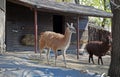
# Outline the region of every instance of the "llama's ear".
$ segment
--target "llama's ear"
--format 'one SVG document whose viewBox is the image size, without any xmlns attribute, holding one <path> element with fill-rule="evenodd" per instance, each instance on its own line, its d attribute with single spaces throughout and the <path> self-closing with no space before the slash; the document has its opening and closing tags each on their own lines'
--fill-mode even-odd
<svg viewBox="0 0 120 77">
<path fill-rule="evenodd" d="M 67 23 L 67 26 L 70 27 L 69 23 Z"/>
<path fill-rule="evenodd" d="M 71 27 L 73 27 L 73 23 L 71 23 Z"/>
</svg>

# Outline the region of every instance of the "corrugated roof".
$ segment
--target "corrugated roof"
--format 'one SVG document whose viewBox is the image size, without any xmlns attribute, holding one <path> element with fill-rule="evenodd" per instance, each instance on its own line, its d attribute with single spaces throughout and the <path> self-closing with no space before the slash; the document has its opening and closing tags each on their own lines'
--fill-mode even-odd
<svg viewBox="0 0 120 77">
<path fill-rule="evenodd" d="M 38 10 L 39 8 L 39 10 L 43 9 L 47 11 L 50 11 L 51 9 L 51 12 L 55 12 L 66 13 L 71 14 L 82 15 L 93 16 L 102 17 L 106 17 L 111 18 L 113 16 L 112 13 L 109 13 L 102 10 L 97 9 L 93 7 L 80 5 L 71 3 L 67 3 L 61 2 L 61 3 L 45 0 L 9 0 L 7 1 L 12 1 L 13 2 L 14 1 L 22 3 L 25 5 L 26 4 L 27 5 L 36 6 Z"/>
</svg>

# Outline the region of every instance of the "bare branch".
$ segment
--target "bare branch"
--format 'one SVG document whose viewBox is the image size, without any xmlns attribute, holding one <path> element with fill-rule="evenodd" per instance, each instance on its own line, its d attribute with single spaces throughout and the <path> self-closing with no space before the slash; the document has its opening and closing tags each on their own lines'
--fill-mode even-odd
<svg viewBox="0 0 120 77">
<path fill-rule="evenodd" d="M 115 1 L 110 0 L 110 2 L 115 8 L 113 9 L 116 9 L 120 10 L 120 5 L 119 5 L 115 3 L 113 2 Z"/>
</svg>

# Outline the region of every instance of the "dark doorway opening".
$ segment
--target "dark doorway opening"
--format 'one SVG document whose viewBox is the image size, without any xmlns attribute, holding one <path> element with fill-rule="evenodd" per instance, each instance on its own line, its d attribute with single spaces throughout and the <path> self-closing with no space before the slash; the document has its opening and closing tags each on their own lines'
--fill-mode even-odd
<svg viewBox="0 0 120 77">
<path fill-rule="evenodd" d="M 65 30 L 64 21 L 64 16 L 58 15 L 53 15 L 53 30 L 54 32 L 64 34 Z"/>
</svg>

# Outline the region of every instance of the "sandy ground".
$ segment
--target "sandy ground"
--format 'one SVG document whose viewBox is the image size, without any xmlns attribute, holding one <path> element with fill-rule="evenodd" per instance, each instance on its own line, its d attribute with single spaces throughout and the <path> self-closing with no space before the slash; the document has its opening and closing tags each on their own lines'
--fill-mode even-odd
<svg viewBox="0 0 120 77">
<path fill-rule="evenodd" d="M 67 68 L 76 69 L 81 71 L 82 72 L 87 72 L 85 71 L 89 72 L 101 74 L 105 73 L 107 74 L 109 68 L 110 60 L 110 56 L 108 55 L 104 56 L 103 59 L 104 65 L 98 65 L 97 62 L 97 58 L 98 57 L 94 56 L 95 64 L 89 63 L 88 62 L 88 54 L 81 55 L 79 56 L 79 60 L 76 59 L 76 55 L 74 54 L 67 54 L 66 57 L 67 64 Z M 29 51 L 26 52 L 11 52 L 4 54 L 7 55 L 14 56 L 22 59 L 22 58 L 26 59 L 25 58 L 31 62 L 35 64 L 43 65 L 47 66 L 52 66 L 55 67 L 54 63 L 54 57 L 52 53 L 52 56 L 50 58 L 50 64 L 48 65 L 47 62 L 45 53 L 42 54 L 42 59 L 40 59 L 40 57 L 39 53 L 34 54 L 36 53 Z M 60 67 L 65 68 L 62 55 L 59 55 L 57 61 L 57 65 L 56 67 Z"/>
<path fill-rule="evenodd" d="M 88 71 L 96 73 L 101 73 L 99 74 L 105 73 L 107 74 L 109 68 L 110 60 L 111 57 L 109 55 L 103 56 L 103 59 L 104 65 L 98 65 L 97 59 L 98 59 L 95 55 L 94 58 L 95 64 L 89 63 L 88 62 L 88 54 L 80 55 L 78 61 L 77 58 L 75 57 L 78 57 L 74 54 L 66 54 L 67 68 L 70 68 L 84 71 L 88 70 Z M 39 53 L 36 53 L 36 54 L 33 52 L 21 52 L 19 53 L 15 52 L 17 53 L 12 54 L 14 53 L 8 53 L 16 56 L 20 56 L 19 54 L 23 55 L 21 54 L 26 54 L 28 59 L 32 61 L 33 62 L 37 63 L 38 64 L 45 65 L 49 66 L 53 66 L 54 68 L 55 64 L 54 61 L 54 57 L 53 55 L 55 54 L 52 54 L 52 57 L 50 57 L 50 64 L 48 65 L 47 62 L 45 53 L 42 54 L 42 59 L 40 59 L 40 57 Z M 61 67 L 65 68 L 65 66 L 63 60 L 63 56 L 61 55 L 59 55 L 57 59 L 57 63 L 56 67 Z"/>
<path fill-rule="evenodd" d="M 88 71 L 101 74 L 104 73 L 108 74 L 107 73 L 109 68 L 110 60 L 110 56 L 109 55 L 103 56 L 103 59 L 104 65 L 98 65 L 98 61 L 97 63 L 98 58 L 95 56 L 94 57 L 95 64 L 89 63 L 88 62 L 88 54 L 82 55 L 80 55 L 78 60 L 77 61 L 76 55 L 71 54 L 67 54 L 66 57 L 67 64 L 67 68 L 70 68 L 79 70 L 84 71 Z M 65 67 L 65 65 L 64 64 L 62 55 L 58 56 L 57 62 L 57 66 L 60 67 L 66 68 Z M 46 58 L 43 58 L 43 60 L 40 60 L 40 64 L 45 64 L 48 65 L 46 64 L 47 62 Z M 54 66 L 54 58 L 53 56 L 50 60 L 50 66 Z"/>
</svg>

